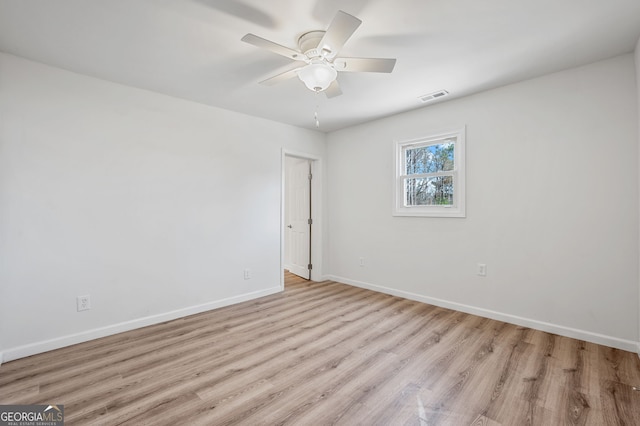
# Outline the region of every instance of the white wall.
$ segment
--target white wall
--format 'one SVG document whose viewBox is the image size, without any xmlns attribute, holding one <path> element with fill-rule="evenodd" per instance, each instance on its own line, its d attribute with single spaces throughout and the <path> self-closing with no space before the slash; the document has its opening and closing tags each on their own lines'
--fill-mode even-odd
<svg viewBox="0 0 640 426">
<path fill-rule="evenodd" d="M 579 68 L 568 70 L 339 131 L 328 135 L 328 204 L 330 235 L 328 246 L 330 276 L 337 280 L 634 351 L 639 338 L 638 237 L 638 118 L 633 55 L 626 55 Z M 454 129 L 465 124 L 467 131 L 467 218 L 412 218 L 391 216 L 393 140 L 415 139 L 435 131 Z M 476 276 L 476 264 L 487 263 L 487 277 Z M 365 257 L 365 267 L 357 265 L 360 256 Z"/>
<path fill-rule="evenodd" d="M 0 351 L 7 360 L 72 343 L 254 297 L 280 290 L 281 154 L 283 148 L 325 157 L 325 138 L 323 134 L 102 81 L 35 63 L 0 53 Z M 76 296 L 90 294 L 93 310 L 76 313 Z M 243 280 L 243 268 L 252 268 L 252 280 Z"/>
<path fill-rule="evenodd" d="M 0 361 L 10 359 L 279 290 L 280 234 L 281 148 L 322 159 L 328 166 L 329 203 L 324 205 L 324 252 L 329 256 L 332 278 L 626 349 L 640 341 L 638 153 L 639 119 L 633 55 L 628 55 L 381 120 L 328 135 L 328 159 L 325 153 L 325 135 L 85 77 L 0 53 Z M 402 218 L 391 217 L 392 142 L 462 125 L 467 125 L 467 219 Z M 75 296 L 90 293 L 94 309 L 76 313 Z M 488 263 L 488 277 L 474 275 L 477 262 Z M 244 267 L 252 268 L 253 278 L 247 282 L 241 277 Z M 548 193 L 543 189 L 552 182 L 558 190 Z M 360 255 L 367 259 L 364 267 L 357 266 Z"/>
</svg>

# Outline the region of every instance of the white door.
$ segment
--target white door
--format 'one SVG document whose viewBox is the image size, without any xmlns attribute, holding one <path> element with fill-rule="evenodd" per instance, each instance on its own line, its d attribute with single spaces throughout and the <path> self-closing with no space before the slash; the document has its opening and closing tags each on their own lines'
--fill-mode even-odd
<svg viewBox="0 0 640 426">
<path fill-rule="evenodd" d="M 305 159 L 286 157 L 287 163 L 285 179 L 286 190 L 285 235 L 285 257 L 288 271 L 307 279 L 310 279 L 310 266 L 311 218 L 310 161 Z"/>
</svg>

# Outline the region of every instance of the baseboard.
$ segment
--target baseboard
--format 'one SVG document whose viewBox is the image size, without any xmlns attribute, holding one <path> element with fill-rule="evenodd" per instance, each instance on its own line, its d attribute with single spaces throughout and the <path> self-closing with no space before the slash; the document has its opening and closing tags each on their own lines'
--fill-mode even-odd
<svg viewBox="0 0 640 426">
<path fill-rule="evenodd" d="M 387 294 L 421 302 L 458 311 L 526 327 L 559 335 L 586 341 L 632 352 L 636 352 L 640 357 L 640 343 L 635 341 L 627 340 L 591 332 L 558 325 L 499 312 L 440 299 L 425 296 L 413 293 L 368 283 L 329 274 L 328 278 L 334 281 Z"/>
<path fill-rule="evenodd" d="M 5 349 L 0 354 L 0 362 L 6 362 L 60 348 L 144 327 L 227 306 L 251 300 L 281 292 L 283 288 L 279 286 L 263 290 L 223 299 L 159 314 L 81 332 L 31 344 Z"/>
</svg>

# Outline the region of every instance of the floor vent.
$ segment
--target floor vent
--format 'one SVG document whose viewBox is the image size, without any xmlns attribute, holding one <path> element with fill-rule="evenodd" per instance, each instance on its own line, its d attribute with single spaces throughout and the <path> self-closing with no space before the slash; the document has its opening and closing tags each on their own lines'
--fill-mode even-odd
<svg viewBox="0 0 640 426">
<path fill-rule="evenodd" d="M 424 103 L 427 102 L 446 96 L 450 93 L 449 92 L 445 90 L 441 90 L 439 91 L 424 95 L 418 97 L 419 100 Z"/>
</svg>

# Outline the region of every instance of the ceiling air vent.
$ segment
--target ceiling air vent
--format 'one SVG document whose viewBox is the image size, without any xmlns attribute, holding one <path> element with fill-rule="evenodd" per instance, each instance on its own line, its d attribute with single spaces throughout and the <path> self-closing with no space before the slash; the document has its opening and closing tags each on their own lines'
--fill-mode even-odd
<svg viewBox="0 0 640 426">
<path fill-rule="evenodd" d="M 419 100 L 424 103 L 441 98 L 448 95 L 450 93 L 449 92 L 445 90 L 441 90 L 439 91 L 424 95 L 418 97 Z"/>
</svg>

